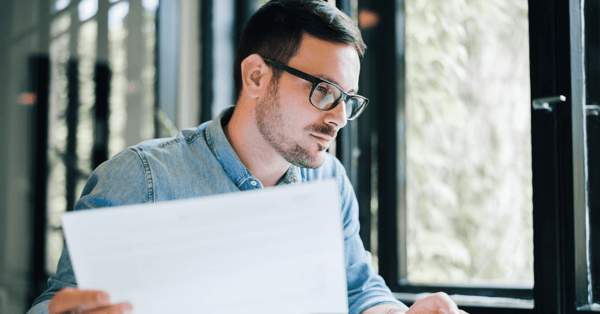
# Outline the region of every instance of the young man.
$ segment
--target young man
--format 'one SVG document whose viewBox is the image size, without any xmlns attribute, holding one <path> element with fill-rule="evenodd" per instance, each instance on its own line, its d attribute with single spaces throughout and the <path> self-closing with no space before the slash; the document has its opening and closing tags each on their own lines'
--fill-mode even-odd
<svg viewBox="0 0 600 314">
<path fill-rule="evenodd" d="M 197 128 L 182 131 L 176 138 L 147 141 L 125 150 L 95 170 L 85 187 L 76 209 L 143 203 L 248 190 L 326 178 L 336 178 L 340 189 L 345 241 L 345 255 L 350 313 L 403 313 L 408 309 L 393 297 L 381 278 L 372 270 L 370 254 L 365 251 L 358 234 L 358 205 L 352 188 L 340 162 L 325 152 L 339 130 L 361 113 L 368 101 L 357 94 L 360 64 L 365 47 L 358 30 L 346 15 L 322 1 L 270 1 L 249 20 L 242 37 L 236 58 L 234 73 L 237 91 L 236 106 L 223 111 L 214 121 L 205 123 Z M 106 293 L 99 291 L 84 291 L 77 288 L 66 248 L 59 263 L 56 276 L 49 279 L 49 288 L 36 301 L 30 313 L 122 313 L 132 311 L 130 303 L 111 304 Z M 417 302 L 407 313 L 460 313 L 455 304 L 444 294 L 435 294 Z"/>
</svg>

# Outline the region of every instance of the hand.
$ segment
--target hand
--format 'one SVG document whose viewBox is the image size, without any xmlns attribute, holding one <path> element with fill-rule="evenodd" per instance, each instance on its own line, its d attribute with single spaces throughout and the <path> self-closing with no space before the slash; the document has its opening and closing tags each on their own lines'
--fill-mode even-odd
<svg viewBox="0 0 600 314">
<path fill-rule="evenodd" d="M 410 307 L 406 314 L 468 314 L 464 311 L 460 310 L 454 302 L 450 298 L 447 294 L 442 292 L 437 292 L 439 293 L 432 294 L 418 300 Z"/>
<path fill-rule="evenodd" d="M 78 313 L 101 314 L 116 314 L 133 313 L 133 306 L 128 302 L 124 302 L 116 304 L 111 304 L 109 294 L 103 291 L 85 290 L 70 288 L 66 288 L 59 291 L 51 300 L 49 304 L 49 314 L 65 314 Z"/>
</svg>

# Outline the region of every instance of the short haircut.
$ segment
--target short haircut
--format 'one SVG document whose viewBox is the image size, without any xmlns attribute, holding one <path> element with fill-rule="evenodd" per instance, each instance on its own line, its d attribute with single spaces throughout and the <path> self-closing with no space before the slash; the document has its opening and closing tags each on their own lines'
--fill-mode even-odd
<svg viewBox="0 0 600 314">
<path fill-rule="evenodd" d="M 234 77 L 236 92 L 236 101 L 240 97 L 243 85 L 241 74 L 241 62 L 251 54 L 258 54 L 262 57 L 285 64 L 293 57 L 299 48 L 304 32 L 319 39 L 331 42 L 346 44 L 354 46 L 361 61 L 366 49 L 360 31 L 353 21 L 345 14 L 325 1 L 309 0 L 272 0 L 260 8 L 249 20 L 242 34 L 237 51 L 234 66 Z M 274 79 L 277 80 L 281 72 L 278 68 L 273 68 Z"/>
</svg>

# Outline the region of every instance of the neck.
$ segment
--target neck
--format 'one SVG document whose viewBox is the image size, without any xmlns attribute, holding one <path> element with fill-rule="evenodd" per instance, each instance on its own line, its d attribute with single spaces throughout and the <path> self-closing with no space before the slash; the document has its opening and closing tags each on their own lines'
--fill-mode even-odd
<svg viewBox="0 0 600 314">
<path fill-rule="evenodd" d="M 262 136 L 258 129 L 253 110 L 254 106 L 242 106 L 238 103 L 229 121 L 222 127 L 229 142 L 241 161 L 258 180 L 266 187 L 274 186 L 285 173 L 289 169 L 290 163 L 281 157 Z"/>
</svg>

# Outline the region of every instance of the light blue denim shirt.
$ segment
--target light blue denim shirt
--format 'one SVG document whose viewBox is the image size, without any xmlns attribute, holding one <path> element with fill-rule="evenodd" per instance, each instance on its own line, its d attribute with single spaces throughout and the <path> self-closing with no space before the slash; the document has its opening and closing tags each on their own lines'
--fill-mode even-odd
<svg viewBox="0 0 600 314">
<path fill-rule="evenodd" d="M 226 138 L 222 128 L 222 121 L 231 117 L 233 106 L 222 112 L 215 120 L 203 124 L 196 128 L 183 130 L 174 138 L 150 140 L 126 149 L 98 167 L 89 178 L 85 186 L 80 199 L 76 204 L 75 210 L 153 202 L 234 192 L 263 188 L 261 183 L 241 162 Z M 341 200 L 345 242 L 345 261 L 347 278 L 349 313 L 357 314 L 377 304 L 392 303 L 405 307 L 393 297 L 380 276 L 375 273 L 371 265 L 371 254 L 365 250 L 359 235 L 358 204 L 353 189 L 340 162 L 328 153 L 323 164 L 319 169 L 300 168 L 292 165 L 284 176 L 279 180 L 278 184 L 290 184 L 335 177 L 338 183 Z M 28 314 L 48 313 L 48 302 L 56 292 L 66 287 L 76 287 L 76 282 L 66 246 L 58 263 L 56 275 L 49 278 L 47 290 L 37 298 Z"/>
</svg>

